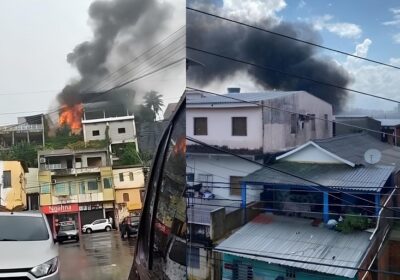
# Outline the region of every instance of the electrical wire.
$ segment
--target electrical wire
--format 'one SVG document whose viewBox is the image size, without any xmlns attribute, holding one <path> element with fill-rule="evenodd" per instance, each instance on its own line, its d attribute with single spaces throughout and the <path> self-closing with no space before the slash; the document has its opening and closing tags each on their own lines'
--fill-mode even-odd
<svg viewBox="0 0 400 280">
<path fill-rule="evenodd" d="M 291 36 L 280 33 L 263 28 L 228 18 L 190 7 L 186 7 L 187 10 L 199 13 L 216 18 L 222 20 L 240 25 L 253 29 L 267 33 L 284 38 L 295 41 L 310 45 L 327 50 L 348 56 L 380 65 L 381 65 L 395 69 L 400 70 L 400 67 L 375 60 L 353 54 L 335 49 L 315 43 L 304 40 Z"/>
<path fill-rule="evenodd" d="M 385 135 L 397 138 L 400 138 L 400 135 L 393 135 L 393 134 L 381 131 L 368 128 L 341 122 L 339 121 L 322 118 L 316 116 L 312 116 L 302 113 L 294 111 L 279 108 L 271 106 L 254 101 L 247 101 L 240 98 L 235 97 L 214 92 L 208 91 L 203 90 L 192 87 L 187 87 L 185 88 L 199 92 L 221 97 L 240 102 L 253 105 L 260 107 L 287 113 L 301 115 L 299 116 L 309 117 L 318 120 L 334 124 L 337 124 L 342 125 L 348 127 L 355 128 L 368 132 L 373 132 L 381 135 Z"/>
<path fill-rule="evenodd" d="M 341 190 L 332 188 L 315 182 L 297 175 L 263 164 L 236 154 L 219 148 L 208 144 L 202 141 L 186 136 L 187 140 L 213 149 L 217 151 L 226 153 L 249 162 L 258 164 L 258 165 L 263 167 L 294 178 L 302 180 L 305 182 L 310 183 L 315 186 L 308 185 L 310 186 L 308 187 L 319 190 L 316 186 L 321 187 L 334 192 L 337 193 L 348 194 L 346 195 L 374 204 L 376 203 L 352 194 L 349 194 Z M 346 202 L 351 204 L 351 202 L 344 200 L 346 199 L 340 198 L 335 196 L 329 192 L 327 192 L 328 195 Z M 400 211 L 395 209 L 391 209 L 386 206 L 382 205 L 380 207 L 387 208 L 396 212 L 396 213 L 400 213 Z"/>
<path fill-rule="evenodd" d="M 336 85 L 329 82 L 325 82 L 321 81 L 311 78 L 292 73 L 280 70 L 275 68 L 254 63 L 240 59 L 216 53 L 206 50 L 190 46 L 186 46 L 187 49 L 210 55 L 228 60 L 247 65 L 268 71 L 272 71 L 273 72 L 282 74 L 293 77 L 298 79 L 305 80 L 318 84 L 339 89 L 375 98 L 400 104 L 400 101 L 389 98 L 368 93 L 362 91 L 356 90 L 341 86 Z"/>
</svg>

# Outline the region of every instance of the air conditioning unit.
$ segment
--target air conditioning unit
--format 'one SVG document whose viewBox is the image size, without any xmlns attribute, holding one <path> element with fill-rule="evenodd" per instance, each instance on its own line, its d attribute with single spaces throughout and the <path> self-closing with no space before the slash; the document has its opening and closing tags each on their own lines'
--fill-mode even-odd
<svg viewBox="0 0 400 280">
<path fill-rule="evenodd" d="M 53 179 L 51 180 L 52 184 L 56 184 L 57 182 L 57 180 L 55 179 Z"/>
<path fill-rule="evenodd" d="M 46 163 L 46 159 L 42 157 L 39 159 L 40 164 L 41 163 L 42 164 Z"/>
</svg>

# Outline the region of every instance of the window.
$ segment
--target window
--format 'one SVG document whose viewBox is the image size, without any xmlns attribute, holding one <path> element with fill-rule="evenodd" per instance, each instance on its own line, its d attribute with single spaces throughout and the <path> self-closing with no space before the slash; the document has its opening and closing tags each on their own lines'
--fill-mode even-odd
<svg viewBox="0 0 400 280">
<path fill-rule="evenodd" d="M 328 114 L 324 114 L 325 124 L 325 130 L 328 130 L 329 129 L 329 125 Z"/>
<path fill-rule="evenodd" d="M 93 130 L 92 132 L 92 136 L 99 136 L 100 135 L 100 131 L 98 130 Z"/>
<path fill-rule="evenodd" d="M 296 134 L 297 132 L 297 114 L 291 114 L 290 127 L 291 125 L 291 134 Z"/>
<path fill-rule="evenodd" d="M 187 172 L 186 177 L 187 182 L 194 182 L 194 173 L 188 173 Z"/>
<path fill-rule="evenodd" d="M 291 269 L 287 269 L 286 272 L 286 279 L 288 280 L 292 279 L 296 279 L 296 274 L 295 270 Z"/>
<path fill-rule="evenodd" d="M 50 194 L 50 184 L 48 183 L 43 183 L 40 188 L 41 188 L 40 192 L 42 193 L 40 194 Z"/>
<path fill-rule="evenodd" d="M 118 133 L 120 134 L 124 134 L 126 132 L 125 128 L 118 128 Z"/>
<path fill-rule="evenodd" d="M 88 191 L 98 191 L 98 182 L 96 181 L 88 181 Z"/>
<path fill-rule="evenodd" d="M 247 134 L 247 118 L 245 117 L 232 117 L 232 136 L 246 136 Z"/>
<path fill-rule="evenodd" d="M 112 188 L 112 182 L 111 178 L 103 178 L 103 183 L 104 189 L 108 189 Z"/>
<path fill-rule="evenodd" d="M 129 177 L 130 181 L 134 181 L 134 176 L 133 172 L 129 172 Z"/>
<path fill-rule="evenodd" d="M 69 191 L 68 184 L 66 183 L 56 183 L 54 187 L 54 191 L 55 195 L 69 195 Z"/>
<path fill-rule="evenodd" d="M 129 193 L 123 193 L 123 201 L 125 202 L 129 202 Z"/>
<path fill-rule="evenodd" d="M 316 130 L 316 125 L 315 114 L 310 114 L 311 124 L 311 130 L 314 131 Z"/>
<path fill-rule="evenodd" d="M 207 127 L 207 118 L 205 117 L 198 117 L 194 118 L 194 135 L 206 135 L 208 134 Z"/>
<path fill-rule="evenodd" d="M 87 166 L 90 167 L 101 167 L 102 165 L 102 158 L 100 157 L 88 157 L 87 160 Z"/>
<path fill-rule="evenodd" d="M 86 193 L 85 182 L 83 181 L 81 182 L 80 183 L 80 194 L 85 194 Z"/>
<path fill-rule="evenodd" d="M 230 194 L 233 195 L 241 195 L 241 186 L 240 181 L 241 181 L 243 177 L 237 176 L 230 176 Z"/>
<path fill-rule="evenodd" d="M 49 233 L 46 226 L 45 220 L 41 217 L 24 216 L 8 215 L 0 216 L 0 229 L 1 227 L 0 236 L 0 240 L 4 240 L 8 239 L 18 241 L 42 241 L 50 239 Z"/>
<path fill-rule="evenodd" d="M 123 173 L 119 173 L 119 181 L 122 182 L 124 181 L 124 174 Z"/>
<path fill-rule="evenodd" d="M 75 182 L 70 182 L 68 183 L 69 187 L 69 191 L 70 195 L 74 195 L 78 194 L 77 185 Z"/>
<path fill-rule="evenodd" d="M 3 188 L 10 188 L 12 187 L 11 182 L 11 171 L 3 171 Z"/>
</svg>

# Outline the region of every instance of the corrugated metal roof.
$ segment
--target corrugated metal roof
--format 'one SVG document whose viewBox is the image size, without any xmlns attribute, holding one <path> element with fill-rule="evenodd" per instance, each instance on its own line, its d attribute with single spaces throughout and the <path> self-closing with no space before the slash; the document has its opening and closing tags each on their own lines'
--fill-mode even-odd
<svg viewBox="0 0 400 280">
<path fill-rule="evenodd" d="M 391 174 L 394 168 L 393 166 L 383 166 L 351 167 L 347 165 L 335 164 L 321 164 L 290 162 L 283 161 L 279 163 L 270 166 L 274 168 L 292 174 L 328 187 L 353 190 L 370 191 L 380 191 Z M 246 176 L 241 180 L 251 183 L 265 183 L 278 184 L 299 185 L 306 186 L 311 184 L 305 181 L 286 174 L 264 167 Z"/>
<path fill-rule="evenodd" d="M 340 157 L 356 164 L 369 165 L 364 159 L 365 152 L 370 149 L 378 149 L 382 154 L 381 161 L 377 164 L 386 165 L 392 165 L 396 167 L 396 171 L 400 169 L 400 148 L 391 145 L 387 143 L 382 142 L 366 133 L 356 133 L 347 135 L 312 141 L 322 148 Z"/>
<path fill-rule="evenodd" d="M 199 92 L 198 95 L 188 95 L 187 100 L 187 104 L 221 104 L 244 103 L 244 102 L 237 100 L 231 98 L 239 99 L 248 102 L 254 102 L 284 97 L 289 96 L 294 94 L 307 93 L 303 91 L 265 91 L 267 92 L 245 93 L 238 93 L 226 94 L 223 96 L 218 96 L 210 94 L 204 93 Z"/>
<path fill-rule="evenodd" d="M 358 268 L 363 257 L 370 243 L 369 238 L 370 234 L 366 232 L 361 232 L 346 234 L 320 227 L 313 227 L 310 220 L 272 215 L 268 214 L 262 214 L 241 228 L 235 233 L 218 245 L 215 250 L 222 252 L 225 250 L 236 252 L 228 254 L 237 255 L 266 262 L 313 271 L 352 278 L 356 275 L 357 270 L 303 263 L 301 261 L 306 262 L 315 262 L 332 265 L 353 267 Z M 301 262 L 297 262 L 267 258 L 267 256 L 300 261 Z M 244 254 L 253 254 L 262 255 L 266 257 L 243 255 Z"/>
</svg>

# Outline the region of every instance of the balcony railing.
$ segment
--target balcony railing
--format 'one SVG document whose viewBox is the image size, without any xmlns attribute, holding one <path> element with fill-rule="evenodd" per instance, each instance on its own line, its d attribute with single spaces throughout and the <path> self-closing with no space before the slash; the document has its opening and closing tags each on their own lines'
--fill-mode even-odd
<svg viewBox="0 0 400 280">
<path fill-rule="evenodd" d="M 56 175 L 71 175 L 75 174 L 94 173 L 99 173 L 100 171 L 100 167 L 92 167 L 72 168 L 67 168 L 67 166 L 63 164 L 46 164 L 43 169 L 51 171 Z"/>
<path fill-rule="evenodd" d="M 41 124 L 23 124 L 19 125 L 15 125 L 7 126 L 0 127 L 0 132 L 27 132 L 25 131 L 34 132 L 41 132 L 43 129 L 43 125 Z"/>
</svg>

